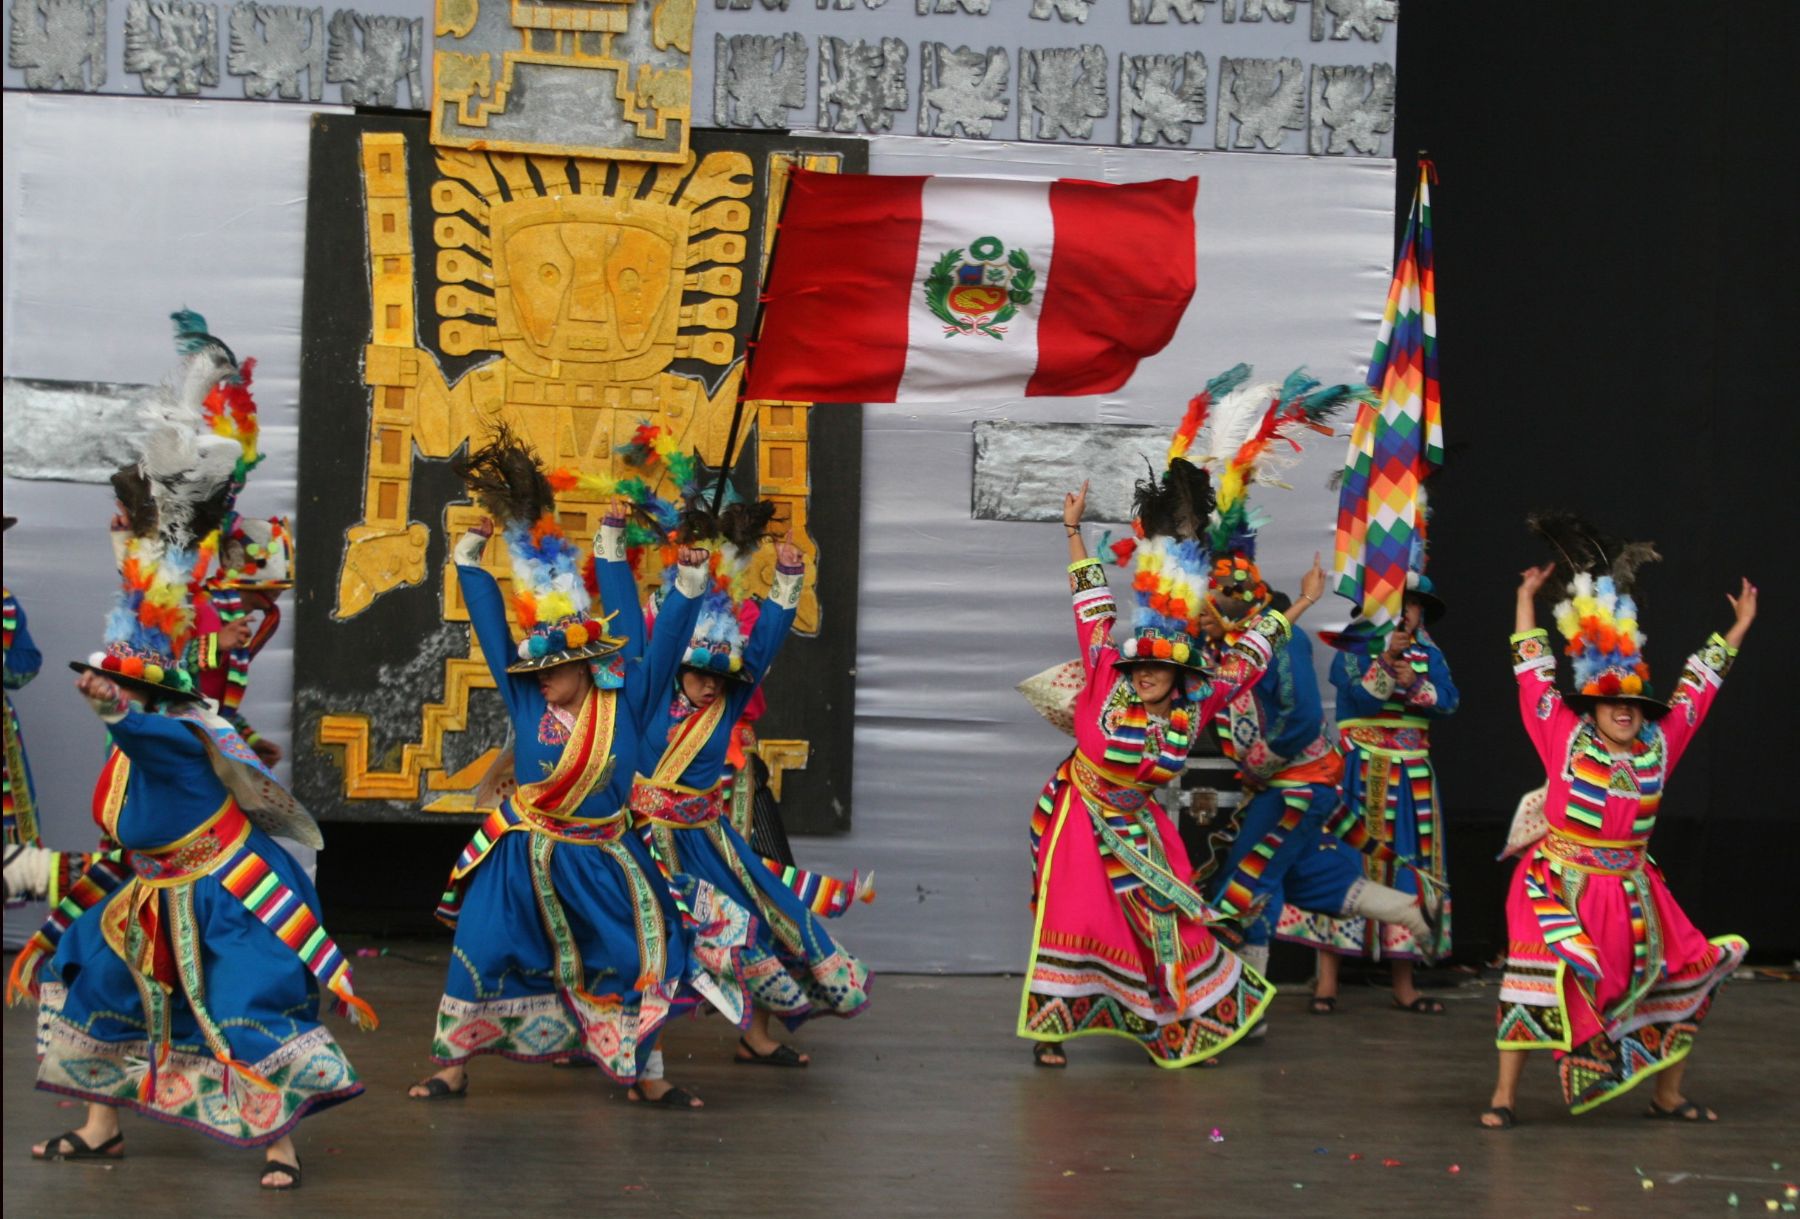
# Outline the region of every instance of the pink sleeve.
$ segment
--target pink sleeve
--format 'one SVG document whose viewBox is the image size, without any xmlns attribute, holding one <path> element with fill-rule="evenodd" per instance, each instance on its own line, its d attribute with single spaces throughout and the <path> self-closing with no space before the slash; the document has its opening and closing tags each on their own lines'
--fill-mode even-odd
<svg viewBox="0 0 1800 1219">
<path fill-rule="evenodd" d="M 1090 686 L 1095 682 L 1096 672 L 1117 656 L 1110 639 L 1116 616 L 1116 605 L 1107 585 L 1104 570 L 1097 559 L 1090 558 L 1070 565 L 1069 572 L 1078 645 L 1085 679 Z"/>
<path fill-rule="evenodd" d="M 1699 651 L 1689 657 L 1670 703 L 1670 712 L 1658 722 L 1665 738 L 1666 766 L 1671 770 L 1685 751 L 1707 715 L 1736 656 L 1736 650 L 1730 647 L 1720 635 L 1714 634 Z"/>
<path fill-rule="evenodd" d="M 1512 636 L 1513 665 L 1519 693 L 1522 722 L 1547 772 L 1552 775 L 1560 773 L 1565 763 L 1568 742 L 1580 718 L 1567 707 L 1555 686 L 1555 656 L 1549 644 L 1548 633 L 1542 628 Z"/>
</svg>

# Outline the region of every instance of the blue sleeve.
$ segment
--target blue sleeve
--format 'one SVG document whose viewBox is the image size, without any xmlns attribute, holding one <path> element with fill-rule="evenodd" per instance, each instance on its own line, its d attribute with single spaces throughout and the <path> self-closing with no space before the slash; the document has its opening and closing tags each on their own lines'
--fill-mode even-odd
<svg viewBox="0 0 1800 1219">
<path fill-rule="evenodd" d="M 42 657 L 30 635 L 24 610 L 15 599 L 7 597 L 17 618 L 11 642 L 4 652 L 4 686 L 8 689 L 22 688 L 38 675 L 42 665 Z"/>
<path fill-rule="evenodd" d="M 785 608 L 764 597 L 760 602 L 758 618 L 744 649 L 743 660 L 758 685 L 766 678 L 768 670 L 784 645 L 797 614 L 797 608 Z"/>
<path fill-rule="evenodd" d="M 185 785 L 191 778 L 197 786 L 201 781 L 195 770 L 203 772 L 205 778 L 214 778 L 205 748 L 194 727 L 158 714 L 145 712 L 134 706 L 123 718 L 107 726 L 112 741 L 130 760 L 133 767 L 161 782 Z"/>
<path fill-rule="evenodd" d="M 1287 647 L 1277 652 L 1274 664 L 1259 684 L 1274 683 L 1272 688 L 1264 684 L 1264 691 L 1273 695 L 1267 700 L 1266 743 L 1273 752 L 1283 757 L 1297 756 L 1317 739 L 1322 727 L 1322 705 L 1316 677 L 1313 671 L 1308 636 L 1296 630 Z"/>
<path fill-rule="evenodd" d="M 1427 664 L 1426 680 L 1430 682 L 1435 694 L 1435 702 L 1428 706 L 1419 706 L 1414 709 L 1433 716 L 1448 716 L 1454 714 L 1458 708 L 1460 696 L 1444 656 L 1434 644 L 1426 644 Z"/>
<path fill-rule="evenodd" d="M 649 712 L 671 691 L 698 617 L 700 601 L 672 586 L 659 607 L 642 665 L 627 668 L 634 717 L 640 725 L 645 725 Z"/>
<path fill-rule="evenodd" d="M 636 581 L 628 562 L 620 560 L 605 560 L 595 553 L 595 574 L 600 597 L 600 614 L 612 616 L 607 632 L 625 640 L 621 653 L 629 668 L 644 655 L 646 639 L 645 619 Z"/>
<path fill-rule="evenodd" d="M 518 679 L 506 670 L 516 653 L 506 619 L 505 607 L 497 581 L 482 568 L 459 565 L 456 569 L 472 628 L 482 649 L 485 660 L 511 715 L 515 717 L 525 710 L 521 702 Z"/>
<path fill-rule="evenodd" d="M 1362 683 L 1369 668 L 1376 663 L 1371 656 L 1345 651 L 1340 653 L 1331 667 L 1331 680 L 1337 691 L 1338 720 L 1376 716 L 1380 713 L 1387 701 L 1371 694 Z"/>
</svg>

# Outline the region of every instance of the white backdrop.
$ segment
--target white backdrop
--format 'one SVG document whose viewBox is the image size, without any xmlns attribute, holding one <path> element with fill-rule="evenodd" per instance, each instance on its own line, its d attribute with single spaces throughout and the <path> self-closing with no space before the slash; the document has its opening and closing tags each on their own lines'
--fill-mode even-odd
<svg viewBox="0 0 1800 1219">
<path fill-rule="evenodd" d="M 1208 376 L 1242 359 L 1273 379 L 1304 362 L 1323 380 L 1356 378 L 1371 349 L 1391 258 L 1392 161 L 879 138 L 872 143 L 872 172 L 997 174 L 1118 180 L 1200 176 L 1198 293 L 1174 342 L 1120 393 L 1092 399 L 866 408 L 854 831 L 842 837 L 800 839 L 801 862 L 821 870 L 877 869 L 881 898 L 846 917 L 843 938 L 876 968 L 983 972 L 1021 968 L 1028 933 L 1026 831 L 1035 796 L 1067 745 L 1011 689 L 1021 678 L 1074 654 L 1059 528 L 971 519 L 972 422 L 996 418 L 1173 425 L 1187 399 Z M 166 313 L 182 304 L 201 311 L 240 355 L 258 356 L 257 392 L 268 455 L 243 503 L 259 515 L 293 510 L 309 110 L 300 106 L 5 95 L 5 375 L 75 380 L 156 381 L 173 366 Z M 65 680 L 63 662 L 94 648 L 113 578 L 104 525 L 111 503 L 102 487 L 6 480 L 6 509 L 22 521 L 6 538 L 6 582 L 23 601 L 46 662 L 46 675 L 18 697 L 51 845 L 83 846 L 94 838 L 86 808 L 103 738 Z M 1342 442 L 1320 442 L 1291 477 L 1296 489 L 1260 497 L 1277 521 L 1262 538 L 1262 563 L 1290 589 L 1315 549 L 1329 550 L 1336 505 L 1323 483 L 1342 458 Z M 258 662 L 246 712 L 265 732 L 287 737 L 292 658 L 285 631 Z M 324 545 L 297 522 L 302 547 Z M 8 918 L 9 941 L 31 920 Z"/>
</svg>

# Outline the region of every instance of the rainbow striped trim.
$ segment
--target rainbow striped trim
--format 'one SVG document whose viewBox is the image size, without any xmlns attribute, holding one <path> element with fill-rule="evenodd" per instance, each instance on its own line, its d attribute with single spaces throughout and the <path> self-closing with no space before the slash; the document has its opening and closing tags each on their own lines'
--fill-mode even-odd
<svg viewBox="0 0 1800 1219">
<path fill-rule="evenodd" d="M 1255 901 L 1254 891 L 1270 861 L 1285 839 L 1300 823 L 1311 801 L 1313 789 L 1304 786 L 1282 790 L 1281 797 L 1285 808 L 1278 823 L 1243 858 L 1223 891 L 1220 909 L 1229 916 L 1242 917 L 1252 909 Z"/>
<path fill-rule="evenodd" d="M 224 887 L 286 944 L 333 997 L 333 1009 L 369 1030 L 377 1024 L 372 1007 L 354 995 L 351 965 L 306 902 L 277 876 L 268 863 L 247 844 L 217 872 Z"/>
<path fill-rule="evenodd" d="M 39 971 L 41 963 L 53 957 L 67 928 L 85 912 L 109 898 L 133 873 L 121 854 L 98 857 L 55 905 L 43 926 L 19 952 L 9 977 L 7 998 L 9 1003 L 16 1003 L 28 997 L 35 999 L 39 991 Z"/>
</svg>

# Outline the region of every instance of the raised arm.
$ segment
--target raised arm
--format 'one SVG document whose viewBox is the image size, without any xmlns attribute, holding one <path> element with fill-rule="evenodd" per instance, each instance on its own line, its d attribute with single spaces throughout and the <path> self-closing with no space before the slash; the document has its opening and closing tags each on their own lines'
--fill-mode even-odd
<svg viewBox="0 0 1800 1219">
<path fill-rule="evenodd" d="M 1734 612 L 1734 623 L 1723 635 L 1715 633 L 1687 662 L 1671 700 L 1671 712 L 1658 723 L 1664 734 L 1669 768 L 1673 768 L 1706 718 L 1757 612 L 1757 588 L 1744 579 L 1737 597 L 1728 597 Z"/>
<path fill-rule="evenodd" d="M 778 546 L 774 581 L 769 595 L 762 599 L 756 622 L 745 645 L 743 661 L 753 676 L 755 685 L 760 685 L 788 636 L 796 615 L 805 574 L 804 557 L 799 549 L 784 539 Z"/>
<path fill-rule="evenodd" d="M 492 535 L 493 523 L 483 518 L 456 545 L 454 555 L 458 579 L 469 614 L 471 626 L 482 649 L 485 661 L 510 713 L 517 714 L 524 710 L 517 684 L 507 668 L 517 656 L 507 624 L 504 601 L 496 580 L 479 565 L 483 549 Z"/>
<path fill-rule="evenodd" d="M 1117 615 L 1116 604 L 1110 592 L 1100 560 L 1089 557 L 1080 528 L 1085 509 L 1088 484 L 1085 480 L 1080 490 L 1064 494 L 1063 522 L 1067 536 L 1068 568 L 1078 648 L 1086 682 L 1091 688 L 1097 671 L 1112 652 L 1110 638 Z"/>
<path fill-rule="evenodd" d="M 193 759 L 206 759 L 205 747 L 189 727 L 163 716 L 144 712 L 126 698 L 116 683 L 95 673 L 83 671 L 76 679 L 75 686 L 106 726 L 114 744 L 132 763 L 148 772 L 184 778 L 191 774 L 190 767 Z"/>
<path fill-rule="evenodd" d="M 1556 657 L 1547 633 L 1536 625 L 1535 597 L 1553 572 L 1554 564 L 1522 571 L 1515 604 L 1515 632 L 1511 639 L 1514 671 L 1518 687 L 1522 722 L 1548 772 L 1556 773 L 1564 764 L 1568 740 L 1580 718 L 1566 706 L 1555 686 Z"/>
<path fill-rule="evenodd" d="M 709 574 L 709 552 L 702 548 L 683 547 L 678 553 L 678 571 L 673 592 L 661 602 L 642 666 L 628 666 L 628 695 L 636 722 L 644 725 L 657 700 L 671 695 L 675 678 L 692 637 Z"/>
<path fill-rule="evenodd" d="M 601 603 L 597 613 L 611 618 L 607 632 L 625 639 L 621 654 L 629 666 L 643 656 L 647 640 L 645 619 L 636 581 L 628 562 L 625 538 L 626 510 L 623 499 L 615 497 L 594 539 L 595 576 Z"/>
</svg>

